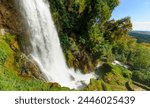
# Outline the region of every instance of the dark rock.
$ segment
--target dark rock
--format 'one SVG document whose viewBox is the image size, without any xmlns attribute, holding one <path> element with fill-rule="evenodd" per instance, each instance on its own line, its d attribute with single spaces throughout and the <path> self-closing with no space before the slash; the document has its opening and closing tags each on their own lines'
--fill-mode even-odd
<svg viewBox="0 0 150 108">
<path fill-rule="evenodd" d="M 46 75 L 43 74 L 37 64 L 31 57 L 28 57 L 24 54 L 22 53 L 18 56 L 20 56 L 19 59 L 20 57 L 20 62 L 19 60 L 20 64 L 19 62 L 21 70 L 20 74 L 23 76 L 36 77 L 34 78 L 42 80 L 46 82 L 48 81 Z"/>
<path fill-rule="evenodd" d="M 22 32 L 23 30 L 22 21 L 20 20 L 20 16 L 16 9 L 15 10 L 14 1 L 16 0 L 0 0 L 0 28 L 6 29 L 12 31 L 18 32 Z"/>
<path fill-rule="evenodd" d="M 57 87 L 62 87 L 57 83 L 48 83 L 48 84 L 50 88 Z"/>
<path fill-rule="evenodd" d="M 0 0 L 0 28 L 1 30 L 5 30 L 5 32 L 16 35 L 17 36 L 17 40 L 20 48 L 24 53 L 29 54 L 31 52 L 31 48 L 29 46 L 28 49 L 27 49 L 26 45 L 30 46 L 29 39 L 29 35 L 24 23 L 24 19 L 23 19 L 21 14 L 20 9 L 18 6 L 19 0 Z M 1 32 L 0 34 L 4 33 L 0 31 Z"/>
</svg>

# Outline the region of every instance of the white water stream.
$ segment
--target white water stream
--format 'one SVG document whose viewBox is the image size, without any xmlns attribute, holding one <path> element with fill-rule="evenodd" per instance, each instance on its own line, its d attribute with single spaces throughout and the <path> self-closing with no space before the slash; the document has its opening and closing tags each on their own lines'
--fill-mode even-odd
<svg viewBox="0 0 150 108">
<path fill-rule="evenodd" d="M 47 76 L 49 82 L 56 82 L 63 86 L 66 86 L 72 88 L 79 88 L 83 86 L 84 84 L 88 84 L 91 78 L 95 77 L 94 72 L 93 74 L 89 74 L 83 75 L 80 71 L 76 72 L 72 69 L 69 69 L 66 64 L 62 50 L 60 44 L 58 34 L 55 27 L 49 8 L 49 4 L 47 0 L 18 0 L 17 4 L 18 4 L 20 10 L 25 20 L 30 37 L 30 41 L 32 48 L 32 52 L 31 54 L 34 59 L 38 64 L 43 73 Z"/>
</svg>

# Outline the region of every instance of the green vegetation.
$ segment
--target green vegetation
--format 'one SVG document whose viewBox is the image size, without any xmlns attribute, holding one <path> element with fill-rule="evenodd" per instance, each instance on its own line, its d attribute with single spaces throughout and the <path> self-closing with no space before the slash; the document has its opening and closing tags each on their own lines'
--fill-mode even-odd
<svg viewBox="0 0 150 108">
<path fill-rule="evenodd" d="M 96 80 L 97 79 L 91 79 L 90 84 L 85 88 L 84 89 L 84 90 L 101 91 L 103 90 L 106 91 L 127 90 L 129 89 L 126 87 L 126 82 L 130 80 L 131 80 L 132 72 L 121 66 L 117 66 L 117 65 L 115 66 L 110 63 L 106 63 L 104 64 L 96 70 L 96 74 L 100 77 Z"/>
<path fill-rule="evenodd" d="M 69 90 L 69 88 L 61 87 L 57 84 L 53 83 L 46 83 L 37 79 L 33 77 L 30 77 L 26 76 L 26 77 L 21 75 L 21 68 L 17 65 L 15 64 L 18 64 L 16 59 L 15 57 L 18 53 L 19 51 L 18 47 L 19 48 L 16 41 L 16 36 L 10 35 L 11 34 L 6 34 L 3 36 L 0 35 L 0 90 L 24 90 L 30 91 L 28 90 L 36 91 L 40 91 L 45 90 L 43 91 L 52 90 Z"/>
<path fill-rule="evenodd" d="M 129 91 L 134 91 L 134 89 L 131 83 L 133 82 L 129 81 L 128 82 L 127 81 L 125 85 L 126 87 Z"/>
<path fill-rule="evenodd" d="M 57 0 L 49 0 L 53 17 L 54 20 L 57 27 L 58 32 L 60 36 L 61 43 L 63 48 L 63 50 L 67 59 L 68 66 L 81 69 L 84 73 L 88 73 L 90 71 L 94 71 L 95 67 L 101 60 L 102 59 L 107 59 L 107 57 L 112 56 L 111 49 L 111 45 L 105 41 L 103 36 L 105 32 L 105 24 L 109 19 L 114 8 L 119 4 L 119 0 L 90 0 L 67 0 L 63 1 Z"/>
<path fill-rule="evenodd" d="M 138 85 L 137 86 L 142 88 L 148 91 L 150 91 L 150 87 L 148 86 L 146 86 L 140 83 L 134 81 L 132 82 L 134 85 Z"/>
<path fill-rule="evenodd" d="M 68 88 L 64 88 L 59 86 L 56 84 L 56 85 L 44 83 L 45 82 L 36 79 L 30 78 L 26 78 L 18 75 L 18 74 L 15 70 L 4 68 L 6 67 L 0 66 L 0 90 L 6 90 L 4 91 L 8 90 L 11 91 L 9 90 L 25 91 L 44 91 L 57 90 L 61 91 L 59 90 L 69 90 Z"/>
<path fill-rule="evenodd" d="M 7 55 L 3 49 L 0 49 L 0 63 L 3 64 L 5 63 L 7 56 Z"/>
<path fill-rule="evenodd" d="M 144 42 L 149 43 L 150 43 L 150 32 L 146 31 L 131 31 L 133 32 L 129 32 L 129 35 L 134 37 L 137 38 L 137 42 L 140 43 Z"/>
<path fill-rule="evenodd" d="M 132 79 L 137 82 L 144 84 L 150 87 L 150 82 L 149 84 L 150 80 L 150 72 L 134 71 L 133 74 Z"/>
<path fill-rule="evenodd" d="M 136 85 L 145 89 L 146 90 L 150 90 L 146 88 L 150 86 L 150 44 L 146 43 L 137 43 L 137 39 L 129 36 L 129 32 L 132 31 L 132 24 L 129 16 L 116 21 L 114 20 L 109 20 L 113 11 L 115 7 L 119 5 L 119 0 L 49 0 L 52 16 L 56 25 L 60 37 L 60 41 L 66 58 L 67 65 L 76 69 L 80 69 L 85 74 L 90 72 L 95 71 L 98 76 L 98 79 L 91 79 L 90 84 L 81 90 L 103 90 L 107 91 L 112 90 L 135 90 L 134 86 Z M 16 57 L 20 52 L 16 37 L 9 34 L 4 35 L 6 36 L 0 36 L 0 90 L 68 90 L 70 89 L 61 87 L 57 84 L 43 82 L 40 80 L 30 76 L 23 76 L 19 73 L 21 72 L 20 65 Z M 121 65 L 114 65 L 111 63 L 115 60 L 121 61 Z M 98 63 L 102 66 L 97 67 Z"/>
<path fill-rule="evenodd" d="M 96 69 L 97 64 L 111 62 L 115 60 L 121 61 L 122 65 L 127 65 L 128 69 L 124 69 L 120 66 L 114 67 L 115 71 L 111 70 L 106 74 L 104 74 L 105 68 L 110 68 L 104 65 L 104 69 L 99 73 L 104 75 L 102 80 L 98 81 L 92 80 L 88 87 L 88 90 L 103 90 L 101 86 L 95 88 L 95 85 L 100 85 L 101 81 L 107 82 L 112 84 L 110 85 L 116 84 L 116 80 L 121 81 L 120 83 L 125 84 L 128 80 L 126 79 L 131 79 L 137 81 L 141 83 L 149 86 L 150 82 L 149 80 L 150 62 L 150 45 L 142 43 L 143 44 L 138 44 L 135 38 L 129 36 L 129 32 L 132 31 L 132 24 L 129 17 L 124 18 L 116 21 L 114 20 L 109 20 L 109 19 L 114 8 L 119 4 L 119 0 L 80 0 L 69 0 L 63 1 L 55 0 L 49 0 L 53 17 L 59 34 L 61 43 L 66 57 L 67 63 L 69 67 L 79 68 L 81 70 L 85 73 L 87 73 Z M 112 81 L 108 82 L 109 77 Z"/>
<path fill-rule="evenodd" d="M 103 90 L 101 80 L 98 80 L 92 79 L 91 78 L 90 83 L 87 87 L 86 89 L 85 87 L 85 90 L 92 91 L 102 91 Z"/>
</svg>

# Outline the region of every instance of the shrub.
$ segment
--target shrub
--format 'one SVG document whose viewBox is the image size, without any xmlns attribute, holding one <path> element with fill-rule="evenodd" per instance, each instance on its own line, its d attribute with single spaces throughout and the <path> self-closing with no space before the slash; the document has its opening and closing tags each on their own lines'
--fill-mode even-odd
<svg viewBox="0 0 150 108">
<path fill-rule="evenodd" d="M 144 72 L 138 71 L 134 71 L 132 76 L 132 80 L 133 80 L 140 83 L 144 84 L 150 87 L 150 72 Z"/>
<path fill-rule="evenodd" d="M 104 80 L 101 80 L 101 84 L 104 91 L 110 91 L 111 90 L 110 86 L 103 81 Z"/>
<path fill-rule="evenodd" d="M 12 40 L 14 40 L 15 36 L 12 35 L 7 33 L 7 35 L 6 33 L 4 37 L 3 35 L 3 40 L 9 44 L 11 44 Z"/>
<path fill-rule="evenodd" d="M 150 91 L 150 86 L 147 86 L 137 82 L 133 81 L 132 82 L 132 83 L 146 90 Z"/>
<path fill-rule="evenodd" d="M 67 51 L 66 55 L 67 53 L 66 57 L 67 55 L 67 63 L 69 67 L 71 67 L 78 68 L 79 66 L 79 62 L 74 56 L 71 51 Z"/>
<path fill-rule="evenodd" d="M 5 52 L 6 51 L 0 48 L 0 64 L 4 64 L 6 61 L 7 57 L 7 53 Z"/>
<path fill-rule="evenodd" d="M 98 80 L 92 79 L 91 78 L 90 83 L 87 87 L 86 90 L 91 91 L 102 91 L 103 89 L 101 84 L 101 80 Z"/>
<path fill-rule="evenodd" d="M 138 45 L 136 48 L 135 52 L 132 53 L 133 56 L 132 57 L 131 62 L 133 63 L 132 66 L 133 70 L 142 70 L 149 71 L 150 69 L 150 48 L 149 50 L 146 46 L 142 45 Z"/>
</svg>

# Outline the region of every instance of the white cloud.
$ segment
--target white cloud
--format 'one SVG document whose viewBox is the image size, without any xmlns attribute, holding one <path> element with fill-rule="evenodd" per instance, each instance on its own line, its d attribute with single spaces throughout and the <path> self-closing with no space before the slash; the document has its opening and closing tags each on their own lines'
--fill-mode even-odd
<svg viewBox="0 0 150 108">
<path fill-rule="evenodd" d="M 150 21 L 148 22 L 133 22 L 133 30 L 137 30 L 150 31 Z"/>
</svg>

